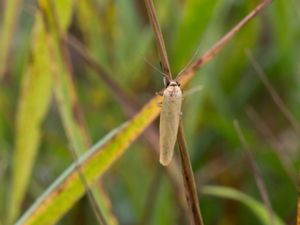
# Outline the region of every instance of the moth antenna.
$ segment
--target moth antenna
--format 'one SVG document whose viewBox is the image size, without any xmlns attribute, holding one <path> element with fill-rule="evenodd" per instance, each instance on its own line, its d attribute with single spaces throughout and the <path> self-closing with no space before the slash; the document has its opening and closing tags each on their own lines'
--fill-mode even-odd
<svg viewBox="0 0 300 225">
<path fill-rule="evenodd" d="M 161 70 L 163 71 L 163 66 L 161 62 L 162 61 L 159 62 Z"/>
<path fill-rule="evenodd" d="M 184 92 L 183 97 L 185 97 L 193 94 L 197 92 L 202 90 L 203 88 L 203 86 L 201 85 L 197 85 L 199 86 L 196 86 Z"/>
<path fill-rule="evenodd" d="M 200 47 L 199 46 L 192 56 L 188 62 L 180 71 L 175 79 L 175 81 L 178 81 L 179 78 L 182 74 L 193 62 L 196 58 L 200 51 Z"/>
<path fill-rule="evenodd" d="M 167 87 L 169 83 L 170 82 L 169 77 L 168 75 L 164 73 L 160 70 L 157 68 L 145 58 L 144 57 L 144 61 L 151 67 L 156 71 L 163 75 L 163 79 L 165 87 Z"/>
</svg>

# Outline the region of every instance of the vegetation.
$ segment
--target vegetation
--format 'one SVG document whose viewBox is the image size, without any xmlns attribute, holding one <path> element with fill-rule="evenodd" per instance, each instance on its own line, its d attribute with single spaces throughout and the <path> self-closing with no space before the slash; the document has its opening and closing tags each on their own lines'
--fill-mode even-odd
<svg viewBox="0 0 300 225">
<path fill-rule="evenodd" d="M 158 163 L 158 118 L 160 111 L 158 104 L 163 98 L 154 94 L 163 88 L 162 74 L 156 39 L 148 17 L 144 1 L 132 0 L 96 0 L 84 1 L 62 0 L 58 1 L 48 0 L 11 0 L 0 3 L 0 208 L 0 224 L 133 224 L 190 224 L 193 217 L 187 206 L 181 168 L 189 160 L 176 151 L 172 164 L 164 168 Z M 185 139 L 194 174 L 204 224 L 294 224 L 297 219 L 297 190 L 299 161 L 300 114 L 299 103 L 300 47 L 298 43 L 300 36 L 300 3 L 295 0 L 277 0 L 268 5 L 269 1 L 247 1 L 195 0 L 177 1 L 166 0 L 154 2 L 169 58 L 173 77 L 183 71 L 188 71 L 180 80 L 184 93 L 201 85 L 201 90 L 184 96 L 182 121 Z M 258 5 L 266 3 L 266 7 L 232 37 L 219 53 L 200 58 L 209 49 Z M 197 59 L 200 65 L 189 73 L 189 66 Z"/>
</svg>

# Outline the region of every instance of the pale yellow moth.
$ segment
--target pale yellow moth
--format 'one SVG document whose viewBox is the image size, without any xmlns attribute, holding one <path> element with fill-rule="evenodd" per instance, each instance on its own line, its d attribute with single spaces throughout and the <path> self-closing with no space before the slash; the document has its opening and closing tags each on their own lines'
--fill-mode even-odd
<svg viewBox="0 0 300 225">
<path fill-rule="evenodd" d="M 176 142 L 178 130 L 181 111 L 182 99 L 182 91 L 177 81 L 171 80 L 166 88 L 163 93 L 163 97 L 161 109 L 160 120 L 160 126 L 159 130 L 160 134 L 160 163 L 166 167 L 171 161 L 173 156 L 175 144 Z"/>
</svg>

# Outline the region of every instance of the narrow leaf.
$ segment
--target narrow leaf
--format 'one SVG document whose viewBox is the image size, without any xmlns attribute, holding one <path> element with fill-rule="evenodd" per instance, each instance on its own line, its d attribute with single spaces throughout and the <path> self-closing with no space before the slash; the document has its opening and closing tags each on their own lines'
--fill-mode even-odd
<svg viewBox="0 0 300 225">
<path fill-rule="evenodd" d="M 47 50 L 46 46 L 44 44 L 45 36 L 39 19 L 33 33 L 32 62 L 28 67 L 26 72 L 22 80 L 21 94 L 18 106 L 16 126 L 15 152 L 13 158 L 13 163 L 12 186 L 10 204 L 8 211 L 9 222 L 14 221 L 19 212 L 20 207 L 26 191 L 34 163 L 40 140 L 41 133 L 40 135 L 41 126 L 49 105 L 51 94 L 52 81 L 49 66 L 49 59 L 46 54 Z"/>
<path fill-rule="evenodd" d="M 236 190 L 228 187 L 216 186 L 204 186 L 202 190 L 203 195 L 204 194 L 211 195 L 217 197 L 225 198 L 238 201 L 238 202 L 242 203 L 250 209 L 256 216 L 261 222 L 261 224 L 269 225 L 270 223 L 270 219 L 268 209 L 260 202 L 251 197 L 250 196 Z M 278 216 L 274 214 L 274 224 L 277 225 L 283 225 L 285 224 Z"/>
<path fill-rule="evenodd" d="M 158 96 L 153 99 L 130 121 L 121 127 L 112 132 L 96 144 L 83 156 L 79 160 L 82 166 L 82 171 L 85 176 L 88 183 L 90 184 L 96 181 L 98 177 L 102 175 L 124 152 L 127 148 L 159 114 L 160 108 L 156 105 L 162 97 Z M 73 164 L 64 172 L 38 200 L 17 223 L 18 225 L 25 224 L 30 225 L 37 224 L 37 225 L 44 224 L 42 225 L 52 224 L 58 221 L 74 204 L 79 198 L 83 196 L 85 190 L 78 175 L 78 171 L 74 171 L 77 165 Z"/>
</svg>

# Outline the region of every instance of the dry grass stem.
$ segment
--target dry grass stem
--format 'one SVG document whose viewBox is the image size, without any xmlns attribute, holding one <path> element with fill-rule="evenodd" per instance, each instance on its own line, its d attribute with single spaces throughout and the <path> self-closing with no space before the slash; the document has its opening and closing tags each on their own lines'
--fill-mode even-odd
<svg viewBox="0 0 300 225">
<path fill-rule="evenodd" d="M 108 224 L 99 206 L 98 205 L 92 192 L 89 188 L 88 182 L 86 180 L 84 175 L 82 171 L 83 171 L 77 155 L 74 149 L 70 148 L 70 151 L 73 158 L 74 163 L 75 161 L 76 170 L 78 171 L 79 177 L 84 187 L 89 201 L 91 205 L 92 210 L 93 210 L 99 224 L 100 225 L 108 225 Z"/>
<path fill-rule="evenodd" d="M 272 149 L 276 154 L 280 160 L 281 164 L 289 177 L 296 187 L 297 185 L 297 179 L 295 176 L 295 172 L 291 162 L 291 159 L 289 157 L 285 152 L 285 150 L 282 145 L 278 140 L 277 138 L 271 129 L 266 123 L 264 119 L 252 108 L 254 107 L 247 107 L 246 112 L 247 115 L 256 128 L 259 132 L 265 139 L 272 148 Z"/>
<path fill-rule="evenodd" d="M 187 200 L 189 207 L 190 208 L 193 220 L 192 221 L 194 225 L 204 225 L 200 209 L 199 202 L 195 180 L 190 160 L 188 152 L 183 130 L 182 123 L 180 122 L 178 134 L 178 139 L 177 139 L 180 152 L 181 163 L 183 176 L 184 178 L 184 182 L 186 193 Z"/>
<path fill-rule="evenodd" d="M 189 207 L 191 211 L 191 222 L 195 225 L 203 225 L 202 217 L 200 211 L 199 203 L 197 194 L 195 181 L 191 165 L 188 154 L 187 148 L 185 143 L 183 130 L 181 125 L 179 125 L 178 132 L 178 141 L 181 154 L 180 153 L 183 174 L 184 180 L 184 184 L 187 196 L 187 200 Z M 159 50 L 160 59 L 162 64 L 163 72 L 166 76 L 164 80 L 170 81 L 172 78 L 169 62 L 166 49 L 161 30 L 158 20 L 155 8 L 152 0 L 145 0 L 147 9 L 152 26 L 155 33 L 157 43 Z"/>
<path fill-rule="evenodd" d="M 155 33 L 155 35 L 159 51 L 160 58 L 161 62 L 162 69 L 164 74 L 165 74 L 167 80 L 171 80 L 172 78 L 170 66 L 168 58 L 167 52 L 164 41 L 162 32 L 160 26 L 157 16 L 155 8 L 152 0 L 145 0 L 147 10 L 151 24 Z"/>
<path fill-rule="evenodd" d="M 256 184 L 261 195 L 263 201 L 269 213 L 270 223 L 272 225 L 274 225 L 274 214 L 272 206 L 268 192 L 260 171 L 258 166 L 256 163 L 252 153 L 248 144 L 241 129 L 239 122 L 236 119 L 234 122 L 234 126 L 235 128 L 242 145 L 245 151 L 247 161 L 251 169 L 253 175 L 255 179 Z"/>
<path fill-rule="evenodd" d="M 285 104 L 281 97 L 280 97 L 278 93 L 274 88 L 264 72 L 261 67 L 255 59 L 252 54 L 248 49 L 246 53 L 254 69 L 270 95 L 273 100 L 278 108 L 287 119 L 290 123 L 298 136 L 299 138 L 300 136 L 300 126 L 297 120 Z"/>
</svg>

